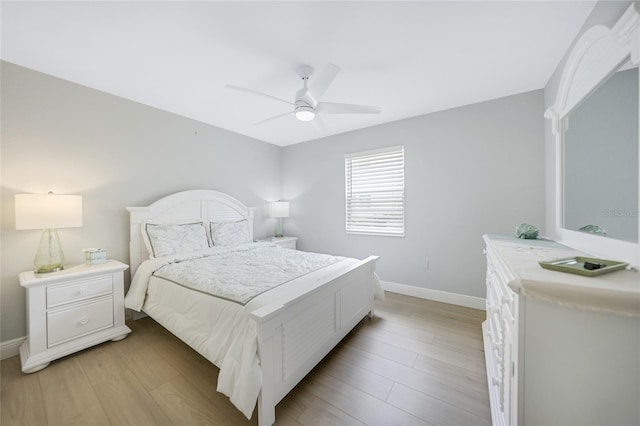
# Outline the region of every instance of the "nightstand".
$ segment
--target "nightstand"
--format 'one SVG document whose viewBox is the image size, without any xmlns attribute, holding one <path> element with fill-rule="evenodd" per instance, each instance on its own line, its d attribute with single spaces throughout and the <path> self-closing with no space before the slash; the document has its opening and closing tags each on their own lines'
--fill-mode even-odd
<svg viewBox="0 0 640 426">
<path fill-rule="evenodd" d="M 113 259 L 104 264 L 90 266 L 81 265 L 58 272 L 36 276 L 33 271 L 24 272 L 19 275 L 20 285 L 26 288 L 27 318 L 27 340 L 19 347 L 23 373 L 32 373 L 47 367 L 51 361 L 100 343 L 110 340 L 116 341 L 124 338 L 132 331 L 124 324 L 124 280 L 123 273 L 129 266 Z"/>
<path fill-rule="evenodd" d="M 255 241 L 262 242 L 269 242 L 277 245 L 281 247 L 295 250 L 298 238 L 296 237 L 289 237 L 285 236 L 280 238 L 272 237 L 260 238 Z"/>
</svg>

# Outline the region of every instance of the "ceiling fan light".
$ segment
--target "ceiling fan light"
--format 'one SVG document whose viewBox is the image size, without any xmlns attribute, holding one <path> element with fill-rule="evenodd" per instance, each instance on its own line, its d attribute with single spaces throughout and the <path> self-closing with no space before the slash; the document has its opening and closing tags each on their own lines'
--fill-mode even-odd
<svg viewBox="0 0 640 426">
<path fill-rule="evenodd" d="M 305 122 L 312 121 L 315 117 L 315 112 L 312 108 L 308 107 L 301 107 L 296 110 L 295 115 L 298 120 Z"/>
</svg>

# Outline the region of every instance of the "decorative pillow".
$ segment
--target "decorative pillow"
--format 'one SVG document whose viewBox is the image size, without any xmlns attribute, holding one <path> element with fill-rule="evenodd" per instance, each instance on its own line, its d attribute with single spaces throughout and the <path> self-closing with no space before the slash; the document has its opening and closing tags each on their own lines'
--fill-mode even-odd
<svg viewBox="0 0 640 426">
<path fill-rule="evenodd" d="M 216 246 L 229 246 L 253 242 L 251 240 L 248 222 L 246 219 L 234 222 L 210 222 L 210 229 L 211 239 L 215 247 Z"/>
<path fill-rule="evenodd" d="M 203 222 L 194 222 L 196 223 L 174 224 L 170 225 L 160 224 L 144 223 L 142 229 L 144 239 L 151 258 L 195 251 L 209 248 L 209 245 L 205 227 Z"/>
</svg>

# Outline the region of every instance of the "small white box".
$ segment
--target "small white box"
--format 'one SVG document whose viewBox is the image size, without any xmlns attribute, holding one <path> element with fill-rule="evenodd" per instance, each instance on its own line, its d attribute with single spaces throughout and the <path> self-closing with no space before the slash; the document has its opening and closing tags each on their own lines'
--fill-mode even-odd
<svg viewBox="0 0 640 426">
<path fill-rule="evenodd" d="M 92 265 L 103 264 L 107 262 L 107 249 L 91 248 L 83 249 L 83 251 L 85 254 L 85 263 L 88 265 Z"/>
</svg>

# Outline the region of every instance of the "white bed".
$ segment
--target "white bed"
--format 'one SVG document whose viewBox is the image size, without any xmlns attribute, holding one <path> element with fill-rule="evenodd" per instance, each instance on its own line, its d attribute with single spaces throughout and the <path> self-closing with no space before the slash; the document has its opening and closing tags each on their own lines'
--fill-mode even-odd
<svg viewBox="0 0 640 426">
<path fill-rule="evenodd" d="M 275 406 L 365 315 L 372 315 L 374 294 L 379 288 L 375 274 L 376 255 L 363 260 L 343 258 L 256 296 L 244 305 L 227 301 L 153 277 L 149 281 L 145 278 L 161 259 L 149 260 L 149 253 L 142 237 L 141 227 L 146 223 L 169 224 L 196 222 L 228 222 L 248 219 L 249 237 L 253 241 L 253 211 L 234 198 L 222 193 L 206 190 L 192 190 L 169 195 L 146 207 L 130 207 L 130 263 L 133 279 L 126 301 L 128 307 L 142 310 L 221 369 L 217 387 L 249 418 L 253 409 L 257 392 L 259 425 L 272 425 L 275 421 Z M 230 349 L 221 350 L 219 343 L 231 336 L 235 336 Z M 208 250 L 225 253 L 237 249 L 221 247 Z M 252 250 L 260 244 L 247 244 L 246 250 Z"/>
</svg>

